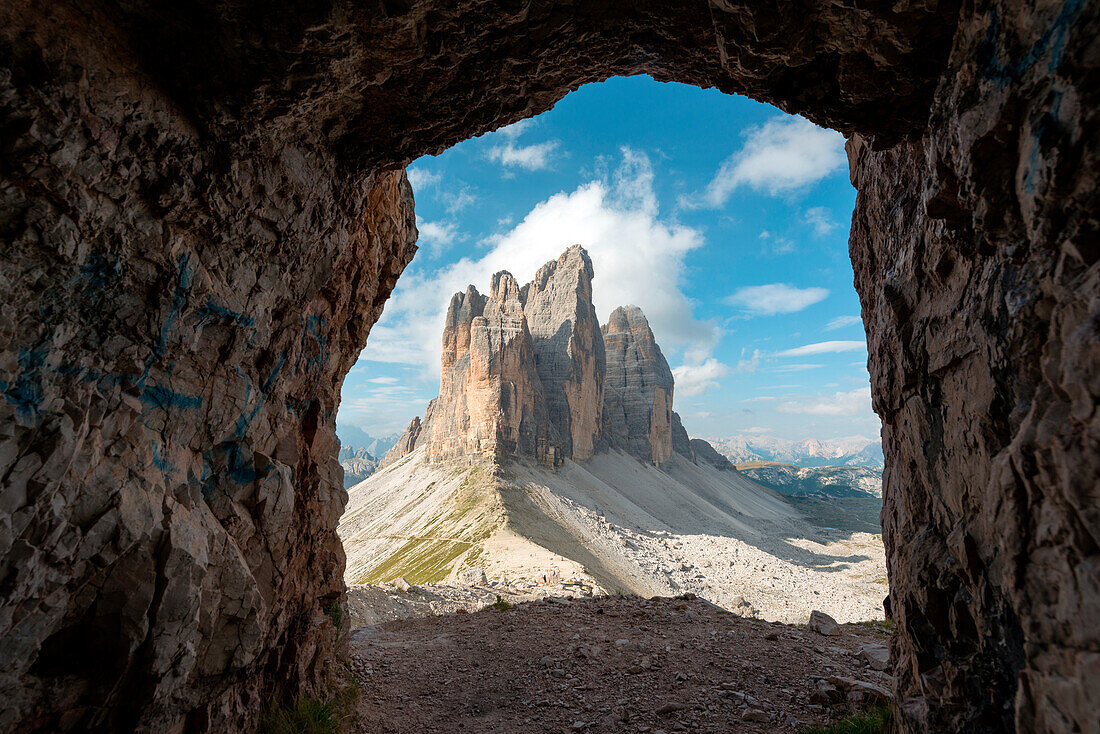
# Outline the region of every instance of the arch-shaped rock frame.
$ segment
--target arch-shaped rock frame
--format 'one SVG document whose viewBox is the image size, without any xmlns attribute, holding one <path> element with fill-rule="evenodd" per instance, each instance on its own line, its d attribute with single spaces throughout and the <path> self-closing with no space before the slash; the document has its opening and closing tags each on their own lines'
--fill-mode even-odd
<svg viewBox="0 0 1100 734">
<path fill-rule="evenodd" d="M 6 0 L 0 17 L 0 730 L 247 730 L 268 698 L 324 685 L 337 644 L 343 553 L 334 531 L 344 504 L 333 429 L 341 382 L 416 245 L 412 196 L 400 167 L 408 160 L 538 112 L 584 82 L 636 73 L 751 95 L 845 132 L 857 198 L 850 244 L 868 337 L 874 404 L 883 420 L 886 457 L 884 528 L 892 591 L 900 719 L 908 730 L 1096 731 L 1100 700 L 1100 353 L 1098 4 L 1080 0 L 762 2 L 720 0 L 611 2 L 368 0 L 182 3 Z"/>
</svg>

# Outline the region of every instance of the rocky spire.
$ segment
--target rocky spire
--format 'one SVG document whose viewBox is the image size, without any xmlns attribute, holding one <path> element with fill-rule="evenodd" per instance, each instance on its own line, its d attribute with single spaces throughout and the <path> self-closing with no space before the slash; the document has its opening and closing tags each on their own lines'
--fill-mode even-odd
<svg viewBox="0 0 1100 734">
<path fill-rule="evenodd" d="M 624 450 L 638 458 L 660 465 L 672 456 L 672 430 L 673 376 L 641 309 L 632 305 L 617 308 L 602 328 L 607 364 L 604 391 L 604 432 L 607 445 Z"/>
<path fill-rule="evenodd" d="M 549 419 L 557 433 L 563 454 L 579 461 L 591 458 L 598 442 L 602 426 L 603 388 L 606 367 L 603 339 L 592 299 L 593 266 L 583 246 L 573 245 L 555 260 L 545 264 L 522 290 L 522 299 L 534 350 L 537 370 L 543 386 Z"/>
<path fill-rule="evenodd" d="M 429 459 L 437 461 L 466 457 L 529 457 L 557 466 L 565 457 L 584 462 L 600 447 L 621 449 L 642 460 L 661 466 L 676 452 L 693 461 L 696 454 L 678 417 L 673 411 L 673 376 L 642 311 L 634 305 L 617 308 L 601 330 L 592 301 L 593 265 L 584 248 L 576 244 L 538 270 L 532 281 L 521 288 L 510 272 L 495 273 L 488 298 L 472 286 L 452 297 L 445 319 L 439 396 L 430 403 L 422 424 L 416 420 L 383 462 L 386 466 L 417 447 L 426 446 Z"/>
</svg>

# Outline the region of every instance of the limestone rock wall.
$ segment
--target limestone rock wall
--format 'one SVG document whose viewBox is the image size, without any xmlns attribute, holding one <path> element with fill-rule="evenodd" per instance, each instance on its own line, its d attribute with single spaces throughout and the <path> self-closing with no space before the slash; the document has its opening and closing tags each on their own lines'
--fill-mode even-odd
<svg viewBox="0 0 1100 734">
<path fill-rule="evenodd" d="M 465 293 L 455 294 L 449 305 L 444 325 L 440 394 L 430 403 L 423 423 L 416 417 L 385 459 L 384 465 L 389 465 L 417 447 L 425 444 L 430 460 L 441 461 L 469 458 L 494 458 L 523 455 L 551 464 L 560 459 L 559 441 L 548 416 L 545 394 L 536 366 L 535 350 L 524 312 L 521 290 L 511 273 L 501 272 L 494 274 L 489 297 L 484 297 L 471 285 Z"/>
<path fill-rule="evenodd" d="M 342 601 L 344 553 L 334 529 L 345 502 L 333 429 L 341 383 L 415 246 L 412 191 L 400 170 L 351 181 L 332 177 L 334 158 L 322 149 L 273 144 L 262 134 L 233 141 L 211 139 L 150 81 L 126 40 L 63 3 L 31 8 L 9 2 L 0 9 L 0 496 L 0 731 L 230 731 L 250 729 L 263 703 L 327 686 L 339 633 L 326 609 Z"/>
<path fill-rule="evenodd" d="M 587 252 L 579 245 L 572 245 L 556 260 L 545 264 L 522 290 L 522 300 L 549 415 L 558 435 L 561 453 L 580 462 L 591 457 L 599 440 L 602 426 L 603 388 L 606 366 L 603 341 L 592 298 L 593 267 Z"/>
<path fill-rule="evenodd" d="M 908 731 L 988 731 L 1053 732 L 1097 730 L 1100 695 L 1100 557 L 1100 205 L 1096 187 L 1100 161 L 1100 89 L 1097 4 L 1070 2 L 1011 3 L 997 1 L 969 7 L 933 107 L 926 137 L 876 152 L 859 136 L 848 143 L 854 185 L 859 189 L 850 246 L 867 329 L 874 403 L 882 418 L 885 459 L 883 522 L 897 635 L 894 645 L 903 727 Z"/>
<path fill-rule="evenodd" d="M 672 410 L 674 383 L 671 371 L 655 340 L 647 320 L 637 306 L 624 306 L 616 309 L 602 328 L 607 360 L 607 376 L 604 391 L 604 437 L 609 446 L 622 449 L 640 459 L 660 465 L 672 456 L 673 415 Z"/>
</svg>

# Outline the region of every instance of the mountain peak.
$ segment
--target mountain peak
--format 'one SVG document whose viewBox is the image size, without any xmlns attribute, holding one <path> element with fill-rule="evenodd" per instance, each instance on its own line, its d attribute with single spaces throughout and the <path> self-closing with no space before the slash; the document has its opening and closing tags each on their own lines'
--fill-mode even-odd
<svg viewBox="0 0 1100 734">
<path fill-rule="evenodd" d="M 579 461 L 590 459 L 599 448 L 622 450 L 644 461 L 662 465 L 677 452 L 694 462 L 695 451 L 672 407 L 675 381 L 642 310 L 634 305 L 619 306 L 601 328 L 593 304 L 593 265 L 583 246 L 573 245 L 538 269 L 532 281 L 521 287 L 511 273 L 502 270 L 493 275 L 488 297 L 482 296 L 473 285 L 452 297 L 444 325 L 440 395 L 430 403 L 423 422 L 414 422 L 384 461 L 389 464 L 420 445 L 428 445 L 428 459 L 529 457 L 555 466 L 567 457 Z"/>
</svg>

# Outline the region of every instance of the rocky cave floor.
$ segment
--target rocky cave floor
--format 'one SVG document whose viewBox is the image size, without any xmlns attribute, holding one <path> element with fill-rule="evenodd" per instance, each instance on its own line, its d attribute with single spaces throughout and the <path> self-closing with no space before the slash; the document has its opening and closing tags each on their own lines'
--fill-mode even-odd
<svg viewBox="0 0 1100 734">
<path fill-rule="evenodd" d="M 599 597 L 584 599 L 548 599 L 502 608 L 396 621 L 351 632 L 351 668 L 361 687 L 355 731 L 367 733 L 426 732 L 649 732 L 796 732 L 813 725 L 825 725 L 847 714 L 873 708 L 889 690 L 885 654 L 888 632 L 882 623 L 838 625 L 828 636 L 806 627 L 739 617 L 689 594 L 678 598 Z"/>
</svg>

